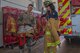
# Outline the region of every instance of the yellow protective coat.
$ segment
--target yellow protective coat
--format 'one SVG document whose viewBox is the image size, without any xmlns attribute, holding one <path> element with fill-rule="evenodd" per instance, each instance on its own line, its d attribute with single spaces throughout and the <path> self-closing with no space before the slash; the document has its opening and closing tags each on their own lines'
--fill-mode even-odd
<svg viewBox="0 0 80 53">
<path fill-rule="evenodd" d="M 56 47 L 59 43 L 60 45 L 60 41 L 58 33 L 57 34 L 58 28 L 59 20 L 55 20 L 54 18 L 50 18 L 47 23 L 45 31 L 44 42 L 45 43 L 44 46 L 44 53 L 56 53 Z"/>
</svg>

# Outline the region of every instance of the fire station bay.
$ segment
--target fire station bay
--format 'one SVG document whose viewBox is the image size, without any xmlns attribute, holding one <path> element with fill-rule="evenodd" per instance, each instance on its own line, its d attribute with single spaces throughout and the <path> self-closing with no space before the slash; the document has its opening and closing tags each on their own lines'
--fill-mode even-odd
<svg viewBox="0 0 80 53">
<path fill-rule="evenodd" d="M 80 53 L 80 0 L 0 0 L 0 53 Z"/>
</svg>

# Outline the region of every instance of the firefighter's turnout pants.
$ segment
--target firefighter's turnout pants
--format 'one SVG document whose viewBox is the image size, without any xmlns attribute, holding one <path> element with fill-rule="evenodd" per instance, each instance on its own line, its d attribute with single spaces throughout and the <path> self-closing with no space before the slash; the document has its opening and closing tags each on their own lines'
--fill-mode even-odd
<svg viewBox="0 0 80 53">
<path fill-rule="evenodd" d="M 59 36 L 57 32 L 58 28 L 59 20 L 55 20 L 54 18 L 50 18 L 47 23 L 45 31 L 44 42 L 44 53 L 56 53 L 57 49 L 56 48 L 57 45 L 61 43 L 60 42 Z"/>
</svg>

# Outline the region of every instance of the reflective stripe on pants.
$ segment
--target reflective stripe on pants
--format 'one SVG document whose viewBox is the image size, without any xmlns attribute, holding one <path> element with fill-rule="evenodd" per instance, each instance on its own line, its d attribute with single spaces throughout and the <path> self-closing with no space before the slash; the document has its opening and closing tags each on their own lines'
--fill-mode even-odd
<svg viewBox="0 0 80 53">
<path fill-rule="evenodd" d="M 56 46 L 60 44 L 60 41 L 56 41 L 55 43 L 47 43 L 47 47 L 54 46 Z"/>
</svg>

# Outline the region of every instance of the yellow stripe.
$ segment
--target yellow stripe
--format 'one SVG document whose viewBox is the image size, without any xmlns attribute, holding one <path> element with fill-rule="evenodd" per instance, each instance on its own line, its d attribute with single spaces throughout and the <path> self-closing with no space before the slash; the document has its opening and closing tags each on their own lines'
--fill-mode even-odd
<svg viewBox="0 0 80 53">
<path fill-rule="evenodd" d="M 69 19 L 68 19 L 63 26 L 67 26 L 67 24 L 68 24 L 72 21 Z"/>
<path fill-rule="evenodd" d="M 72 30 L 72 28 L 69 28 L 69 32 L 73 31 Z"/>
<path fill-rule="evenodd" d="M 56 46 L 60 44 L 60 40 L 57 41 L 53 43 L 47 43 L 47 47 L 54 46 Z"/>
<path fill-rule="evenodd" d="M 67 26 L 67 20 L 64 25 L 62 26 Z"/>
<path fill-rule="evenodd" d="M 66 18 L 70 13 L 70 10 L 67 10 L 67 11 L 63 16 L 62 18 Z"/>
<path fill-rule="evenodd" d="M 62 0 L 63 3 L 65 0 Z"/>
<path fill-rule="evenodd" d="M 59 5 L 58 9 L 59 7 L 60 9 L 60 5 L 62 5 L 62 2 L 59 2 L 58 6 Z M 61 12 L 58 12 L 58 16 L 60 13 Z M 59 10 L 59 11 L 60 11 L 61 10 Z"/>
<path fill-rule="evenodd" d="M 70 27 L 68 30 L 68 35 L 69 33 L 69 31 L 70 33 L 72 29 Z"/>
<path fill-rule="evenodd" d="M 70 30 L 70 28 L 68 28 L 68 33 Z"/>
<path fill-rule="evenodd" d="M 68 32 L 63 33 L 66 34 L 68 34 Z"/>
<path fill-rule="evenodd" d="M 62 8 L 60 11 L 59 15 L 61 15 L 64 10 L 69 6 L 69 0 Z"/>
<path fill-rule="evenodd" d="M 68 34 L 68 28 L 66 32 L 64 32 L 64 34 Z"/>
<path fill-rule="evenodd" d="M 66 32 L 63 33 L 65 34 L 69 34 L 70 31 L 72 31 L 72 28 L 68 28 Z M 69 21 L 71 20 L 67 20 L 67 22 L 62 26 L 67 26 L 68 21 Z"/>
<path fill-rule="evenodd" d="M 76 14 L 80 14 L 80 9 L 75 13 Z"/>
<path fill-rule="evenodd" d="M 55 43 L 47 43 L 47 47 L 54 46 L 55 46 Z"/>
<path fill-rule="evenodd" d="M 55 46 L 56 46 L 60 44 L 60 40 L 55 42 Z"/>
<path fill-rule="evenodd" d="M 71 19 L 69 19 L 67 23 L 67 24 L 71 23 Z"/>
<path fill-rule="evenodd" d="M 47 31 L 46 30 L 45 35 L 50 36 L 51 35 L 50 31 Z"/>
</svg>

